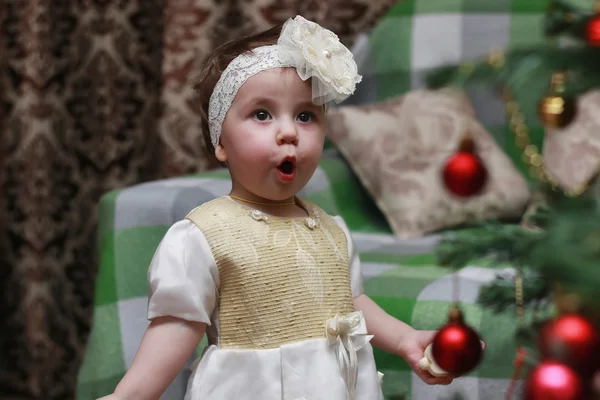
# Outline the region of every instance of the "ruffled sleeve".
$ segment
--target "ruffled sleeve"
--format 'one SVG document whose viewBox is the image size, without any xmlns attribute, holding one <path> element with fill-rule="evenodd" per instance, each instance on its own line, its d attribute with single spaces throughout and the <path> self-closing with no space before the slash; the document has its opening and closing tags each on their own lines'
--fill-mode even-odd
<svg viewBox="0 0 600 400">
<path fill-rule="evenodd" d="M 219 279 L 218 269 L 210 248 L 201 230 L 189 220 L 183 220 L 174 224 L 168 231 L 160 243 L 152 259 L 148 272 L 149 292 L 148 319 L 164 316 L 172 316 L 191 321 L 203 322 L 210 325 L 210 319 L 218 301 Z"/>
<path fill-rule="evenodd" d="M 348 245 L 348 253 L 349 259 L 352 294 L 353 298 L 354 298 L 364 293 L 363 284 L 363 279 L 360 259 L 355 245 L 345 221 L 339 216 L 333 216 L 334 219 L 338 225 L 344 232 L 346 236 Z"/>
</svg>

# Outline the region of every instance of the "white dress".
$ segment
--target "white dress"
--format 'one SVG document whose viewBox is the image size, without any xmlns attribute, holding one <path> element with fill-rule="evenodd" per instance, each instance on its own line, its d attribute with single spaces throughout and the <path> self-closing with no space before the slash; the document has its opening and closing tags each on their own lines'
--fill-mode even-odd
<svg viewBox="0 0 600 400">
<path fill-rule="evenodd" d="M 148 274 L 150 289 L 148 317 L 172 316 L 208 324 L 207 332 L 209 343 L 201 358 L 194 363 L 185 400 L 219 400 L 223 399 L 250 400 L 344 400 L 349 399 L 382 400 L 381 376 L 377 371 L 364 320 L 361 313 L 342 315 L 331 313 L 330 319 L 323 321 L 322 336 L 285 343 L 273 348 L 234 348 L 221 345 L 220 291 L 221 279 L 220 269 L 205 233 L 191 220 L 185 219 L 174 224 L 168 231 L 159 245 L 151 263 Z M 364 293 L 359 259 L 347 227 L 341 217 L 328 217 L 343 231 L 346 242 L 348 266 L 350 274 L 351 297 Z M 260 227 L 267 226 L 274 219 L 256 211 L 247 215 Z M 215 200 L 223 204 L 244 209 L 228 197 Z M 340 328 L 342 321 L 354 320 L 345 331 Z M 272 240 L 272 231 L 264 235 L 265 240 Z M 239 221 L 245 213 L 230 220 Z"/>
</svg>

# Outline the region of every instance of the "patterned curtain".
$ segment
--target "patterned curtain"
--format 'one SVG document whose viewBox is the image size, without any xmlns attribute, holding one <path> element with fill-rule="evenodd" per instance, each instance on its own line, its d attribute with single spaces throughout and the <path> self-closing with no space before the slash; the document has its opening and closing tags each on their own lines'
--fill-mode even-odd
<svg viewBox="0 0 600 400">
<path fill-rule="evenodd" d="M 67 1 L 3 0 L 0 5 L 0 291 L 0 399 L 73 399 L 76 376 L 88 333 L 93 300 L 96 268 L 95 236 L 98 199 L 105 191 L 154 179 L 205 170 L 217 165 L 204 151 L 197 115 L 192 110 L 188 81 L 210 50 L 229 38 L 263 29 L 299 13 L 336 31 L 348 45 L 356 33 L 371 27 L 396 0 L 76 0 Z"/>
</svg>

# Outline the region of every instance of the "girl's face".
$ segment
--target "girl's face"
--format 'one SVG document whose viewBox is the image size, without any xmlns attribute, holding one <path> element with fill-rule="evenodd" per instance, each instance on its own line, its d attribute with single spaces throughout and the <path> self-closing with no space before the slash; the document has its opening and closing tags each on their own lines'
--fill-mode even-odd
<svg viewBox="0 0 600 400">
<path fill-rule="evenodd" d="M 222 162 L 226 162 L 231 173 L 233 185 L 232 194 L 254 201 L 268 200 L 275 201 L 289 200 L 303 188 L 312 176 L 318 165 L 323 150 L 326 114 L 322 106 L 317 106 L 312 103 L 311 81 L 302 81 L 294 68 L 277 68 L 260 72 L 247 80 L 238 91 L 223 123 L 220 143 L 215 152 L 217 158 Z"/>
</svg>

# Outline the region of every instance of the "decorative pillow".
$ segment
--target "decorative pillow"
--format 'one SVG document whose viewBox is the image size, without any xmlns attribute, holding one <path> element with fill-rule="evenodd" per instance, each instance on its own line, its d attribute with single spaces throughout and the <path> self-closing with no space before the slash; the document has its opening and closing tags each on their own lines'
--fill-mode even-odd
<svg viewBox="0 0 600 400">
<path fill-rule="evenodd" d="M 424 90 L 416 91 L 375 104 L 356 106 L 343 106 L 330 110 L 328 136 L 345 157 L 358 177 L 374 199 L 391 226 L 396 235 L 402 238 L 412 238 L 445 228 L 486 219 L 496 219 L 521 216 L 530 197 L 528 184 L 499 147 L 493 138 L 476 120 L 473 109 L 467 97 L 461 92 L 449 89 L 436 91 Z M 445 189 L 441 176 L 441 172 L 448 157 L 456 151 L 462 138 L 468 133 L 472 135 L 480 155 L 488 168 L 489 180 L 482 193 L 474 198 L 456 198 Z"/>
<path fill-rule="evenodd" d="M 560 130 L 547 130 L 544 140 L 543 153 L 545 167 L 548 172 L 557 182 L 563 190 L 571 190 L 589 182 L 600 170 L 600 126 L 600 90 L 594 90 L 582 95 L 578 100 L 578 109 L 575 119 L 567 127 Z"/>
</svg>

